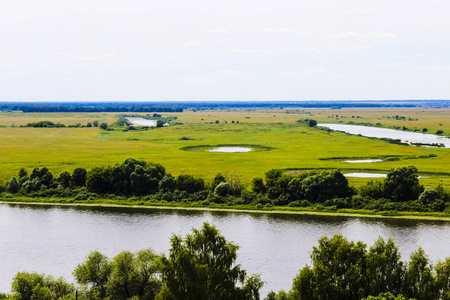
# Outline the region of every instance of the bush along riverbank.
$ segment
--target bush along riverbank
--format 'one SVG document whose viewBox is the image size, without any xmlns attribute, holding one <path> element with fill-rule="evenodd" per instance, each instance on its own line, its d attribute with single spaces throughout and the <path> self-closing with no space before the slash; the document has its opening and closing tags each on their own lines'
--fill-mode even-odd
<svg viewBox="0 0 450 300">
<path fill-rule="evenodd" d="M 187 236 L 172 235 L 170 248 L 167 256 L 155 253 L 152 249 L 145 249 L 135 252 L 123 251 L 111 259 L 97 251 L 91 252 L 82 263 L 78 264 L 73 273 L 76 285 L 69 283 L 63 278 L 56 279 L 52 276 L 37 273 L 21 272 L 17 273 L 12 280 L 10 295 L 0 293 L 0 299 L 41 299 L 58 300 L 80 299 L 139 300 L 164 299 L 203 300 L 212 299 L 235 300 L 260 300 L 260 291 L 264 284 L 260 274 L 249 275 L 241 266 L 236 264 L 238 245 L 227 241 L 213 225 L 205 222 L 201 229 L 194 229 Z M 290 291 L 269 292 L 264 300 L 317 300 L 321 299 L 374 300 L 400 300 L 413 299 L 422 300 L 449 299 L 450 258 L 432 265 L 423 249 L 419 248 L 411 254 L 409 262 L 403 262 L 398 248 L 392 239 L 385 240 L 380 237 L 368 250 L 366 243 L 350 241 L 341 235 L 336 235 L 330 238 L 325 236 L 320 239 L 310 254 L 312 265 L 303 267 L 295 277 Z"/>
<path fill-rule="evenodd" d="M 111 166 L 102 166 L 87 170 L 78 167 L 71 173 L 65 171 L 55 176 L 46 168 L 35 168 L 29 173 L 24 169 L 20 170 L 17 177 L 13 177 L 0 187 L 0 200 L 14 202 L 45 202 L 134 205 L 154 206 L 243 209 L 252 210 L 317 211 L 369 214 L 395 215 L 415 214 L 419 213 L 432 216 L 450 216 L 450 193 L 441 186 L 434 188 L 424 188 L 419 182 L 417 168 L 413 166 L 391 169 L 383 180 L 369 181 L 366 185 L 356 188 L 349 186 L 347 179 L 339 170 L 323 171 L 307 171 L 297 174 L 288 173 L 277 168 L 267 171 L 264 178 L 254 178 L 249 186 L 242 185 L 238 176 L 223 177 L 219 172 L 211 182 L 206 182 L 201 178 L 186 174 L 175 177 L 168 173 L 162 165 L 129 158 L 121 164 Z"/>
</svg>

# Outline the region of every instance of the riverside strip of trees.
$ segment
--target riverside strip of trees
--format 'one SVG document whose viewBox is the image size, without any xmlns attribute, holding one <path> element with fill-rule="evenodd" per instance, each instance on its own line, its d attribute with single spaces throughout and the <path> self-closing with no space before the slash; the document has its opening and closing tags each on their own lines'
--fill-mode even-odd
<svg viewBox="0 0 450 300">
<path fill-rule="evenodd" d="M 207 300 L 211 299 L 224 300 L 260 300 L 260 290 L 264 283 L 259 274 L 248 276 L 241 266 L 235 264 L 238 246 L 226 240 L 212 224 L 204 223 L 202 229 L 195 229 L 185 237 L 173 235 L 171 239 L 171 247 L 167 256 L 155 254 L 150 248 L 135 252 L 123 251 L 111 259 L 96 251 L 91 252 L 84 261 L 76 267 L 73 273 L 76 285 L 67 282 L 62 278 L 55 279 L 51 276 L 36 273 L 20 272 L 13 278 L 11 295 L 0 294 L 0 299 L 43 300 L 101 299 L 114 300 L 145 300 L 150 299 L 163 300 Z M 398 300 L 414 299 L 421 300 L 450 299 L 450 257 L 432 266 L 422 248 L 411 254 L 409 263 L 402 261 L 397 247 L 391 238 L 386 241 L 380 238 L 367 251 L 367 245 L 362 242 L 349 241 L 341 235 L 336 235 L 332 238 L 322 237 L 311 253 L 312 265 L 303 267 L 294 279 L 291 291 L 270 292 L 264 300 L 326 300 L 330 299 Z"/>
<path fill-rule="evenodd" d="M 349 186 L 346 178 L 339 170 L 323 171 L 307 171 L 297 174 L 292 174 L 276 168 L 265 173 L 265 178 L 254 178 L 250 187 L 243 186 L 237 176 L 224 177 L 219 172 L 212 181 L 207 183 L 201 178 L 186 174 L 175 177 L 168 173 L 162 165 L 129 158 L 119 165 L 95 167 L 88 171 L 83 168 L 77 168 L 71 173 L 64 171 L 56 177 L 45 167 L 35 168 L 28 174 L 27 170 L 21 168 L 17 177 L 13 177 L 4 185 L 0 185 L 0 192 L 4 198 L 12 198 L 18 195 L 33 197 L 61 197 L 79 201 L 102 199 L 113 199 L 117 202 L 137 201 L 141 204 L 153 202 L 158 203 L 172 202 L 189 203 L 204 206 L 212 204 L 253 208 L 269 208 L 274 206 L 309 207 L 319 210 L 326 208 L 330 210 L 343 208 L 387 211 L 450 212 L 450 193 L 441 186 L 434 188 L 424 188 L 419 182 L 417 168 L 413 166 L 391 169 L 384 180 L 371 181 L 357 189 Z"/>
</svg>

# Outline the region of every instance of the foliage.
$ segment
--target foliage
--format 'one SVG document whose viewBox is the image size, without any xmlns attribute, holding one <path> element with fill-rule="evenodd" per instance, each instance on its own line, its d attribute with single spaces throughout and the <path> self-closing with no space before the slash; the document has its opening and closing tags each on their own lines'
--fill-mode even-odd
<svg viewBox="0 0 450 300">
<path fill-rule="evenodd" d="M 12 299 L 23 300 L 63 300 L 75 299 L 75 289 L 73 285 L 66 282 L 61 278 L 55 279 L 51 276 L 44 276 L 43 274 L 23 272 L 19 272 L 14 277 L 11 285 L 12 295 Z"/>
<path fill-rule="evenodd" d="M 135 297 L 142 300 L 152 300 L 159 291 L 161 287 L 161 283 L 158 277 L 158 262 L 159 256 L 154 253 L 151 249 L 139 250 L 136 254 L 126 251 L 124 251 L 115 256 L 111 263 L 111 271 L 110 278 L 107 285 L 108 289 L 109 299 L 114 300 L 131 299 L 129 298 Z"/>
<path fill-rule="evenodd" d="M 370 249 L 366 251 L 366 245 L 361 242 L 351 242 L 339 234 L 331 238 L 323 237 L 319 240 L 319 245 L 313 248 L 311 256 L 313 265 L 304 267 L 294 279 L 292 288 L 289 295 L 293 299 L 370 299 L 389 299 L 400 300 L 413 298 L 418 300 L 439 299 L 449 299 L 450 291 L 449 281 L 450 277 L 450 259 L 438 262 L 433 268 L 421 247 L 411 254 L 409 263 L 405 264 L 401 261 L 398 248 L 391 239 L 385 241 L 380 237 Z"/>
<path fill-rule="evenodd" d="M 86 186 L 86 181 L 87 171 L 83 168 L 75 168 L 72 174 L 71 181 L 72 186 L 77 187 L 81 187 Z"/>
<path fill-rule="evenodd" d="M 377 296 L 370 296 L 366 298 L 362 299 L 363 300 L 415 300 L 410 298 L 408 299 L 404 297 L 404 296 L 400 294 L 396 296 L 390 292 L 386 292 L 388 293 L 382 293 Z"/>
<path fill-rule="evenodd" d="M 393 201 L 400 202 L 417 199 L 423 190 L 423 186 L 419 182 L 417 172 L 418 172 L 417 167 L 412 166 L 392 169 L 388 172 L 387 177 L 383 183 L 384 187 L 384 196 L 387 198 L 391 198 Z"/>
<path fill-rule="evenodd" d="M 359 299 L 366 294 L 367 284 L 366 276 L 360 276 L 366 272 L 366 245 L 361 242 L 350 242 L 341 235 L 336 235 L 332 238 L 322 237 L 319 241 L 319 247 L 314 247 L 311 256 L 313 268 L 305 267 L 294 280 L 293 290 L 294 298 L 299 299 Z"/>
<path fill-rule="evenodd" d="M 311 118 L 308 122 L 308 126 L 311 127 L 317 126 L 317 121 L 312 119 Z"/>
<path fill-rule="evenodd" d="M 197 178 L 191 175 L 179 175 L 176 180 L 176 185 L 177 189 L 181 191 L 185 191 L 191 194 L 198 192 L 204 189 L 206 187 L 202 178 Z"/>
<path fill-rule="evenodd" d="M 20 185 L 16 178 L 17 177 L 12 177 L 7 183 L 6 187 L 6 191 L 10 193 L 17 193 L 19 190 L 20 189 Z"/>
<path fill-rule="evenodd" d="M 227 241 L 214 226 L 204 222 L 202 229 L 193 229 L 192 233 L 183 238 L 174 234 L 171 239 L 171 247 L 169 251 L 169 256 L 162 259 L 162 273 L 163 287 L 156 299 L 218 299 L 259 299 L 259 293 L 262 283 L 258 276 L 246 277 L 246 272 L 238 265 L 234 265 L 238 246 Z"/>
</svg>

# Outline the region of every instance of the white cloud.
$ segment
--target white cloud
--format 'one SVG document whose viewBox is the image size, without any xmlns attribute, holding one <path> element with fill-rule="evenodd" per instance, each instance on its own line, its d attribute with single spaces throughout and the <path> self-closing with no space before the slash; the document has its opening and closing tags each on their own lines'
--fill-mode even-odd
<svg viewBox="0 0 450 300">
<path fill-rule="evenodd" d="M 226 36 L 230 35 L 229 34 L 228 30 L 219 28 L 215 29 L 212 29 L 205 32 L 205 34 L 210 35 Z"/>
<path fill-rule="evenodd" d="M 322 38 L 329 39 L 390 39 L 397 38 L 397 35 L 390 33 L 384 33 L 380 32 L 376 33 L 357 33 L 353 31 L 348 31 L 350 32 L 338 33 L 339 34 L 325 35 L 321 36 Z"/>
<path fill-rule="evenodd" d="M 373 14 L 373 11 L 367 10 L 351 10 L 344 13 L 348 15 L 353 15 L 362 16 L 369 15 Z"/>
<path fill-rule="evenodd" d="M 192 48 L 204 46 L 202 45 L 204 44 L 195 39 L 192 39 L 188 41 L 183 45 L 183 48 Z"/>
<path fill-rule="evenodd" d="M 268 27 L 263 29 L 260 31 L 264 34 L 293 34 L 295 35 L 300 34 L 309 35 L 308 33 L 302 32 L 296 29 L 291 28 L 279 27 Z"/>
<path fill-rule="evenodd" d="M 234 54 L 271 54 L 282 55 L 291 53 L 292 51 L 285 49 L 267 49 L 269 50 L 261 49 L 232 49 L 227 52 Z"/>
</svg>

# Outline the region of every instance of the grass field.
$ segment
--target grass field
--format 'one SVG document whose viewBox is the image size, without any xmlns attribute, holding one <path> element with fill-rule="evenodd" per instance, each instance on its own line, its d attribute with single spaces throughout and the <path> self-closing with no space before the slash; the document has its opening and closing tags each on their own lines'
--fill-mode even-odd
<svg viewBox="0 0 450 300">
<path fill-rule="evenodd" d="M 420 180 L 429 187 L 441 183 L 450 188 L 450 149 L 403 146 L 357 136 L 352 136 L 340 133 L 330 133 L 295 122 L 301 118 L 312 118 L 322 122 L 333 122 L 346 121 L 380 123 L 384 126 L 401 126 L 421 128 L 426 127 L 430 133 L 440 129 L 448 134 L 450 126 L 449 109 L 400 108 L 386 109 L 299 109 L 280 110 L 190 111 L 162 115 L 177 116 L 182 125 L 177 125 L 145 131 L 124 131 L 120 128 L 110 131 L 104 131 L 98 128 L 24 128 L 16 126 L 32 122 L 48 120 L 69 125 L 79 123 L 83 124 L 97 120 L 111 124 L 116 118 L 114 114 L 50 114 L 0 113 L 0 125 L 9 126 L 0 128 L 0 180 L 4 181 L 17 174 L 20 168 L 48 167 L 55 176 L 66 170 L 70 172 L 77 167 L 91 168 L 95 166 L 120 163 L 130 157 L 162 164 L 172 175 L 187 174 L 198 175 L 210 181 L 218 171 L 227 176 L 237 174 L 244 183 L 249 183 L 253 177 L 264 177 L 264 173 L 273 168 L 294 169 L 325 169 L 338 168 L 342 170 L 369 171 L 387 171 L 392 168 L 414 165 L 427 177 Z M 180 149 L 187 146 L 209 145 L 213 146 L 223 144 L 249 144 L 275 148 L 269 151 L 254 151 L 246 153 L 217 153 L 202 151 L 188 151 Z M 390 162 L 349 164 L 338 159 L 328 160 L 322 159 L 341 157 L 362 158 L 399 155 L 409 158 Z M 404 116 L 418 121 L 396 120 L 386 116 Z M 357 185 L 364 183 L 368 179 L 349 179 L 350 183 Z M 415 158 L 430 154 L 438 155 L 431 158 Z"/>
</svg>

